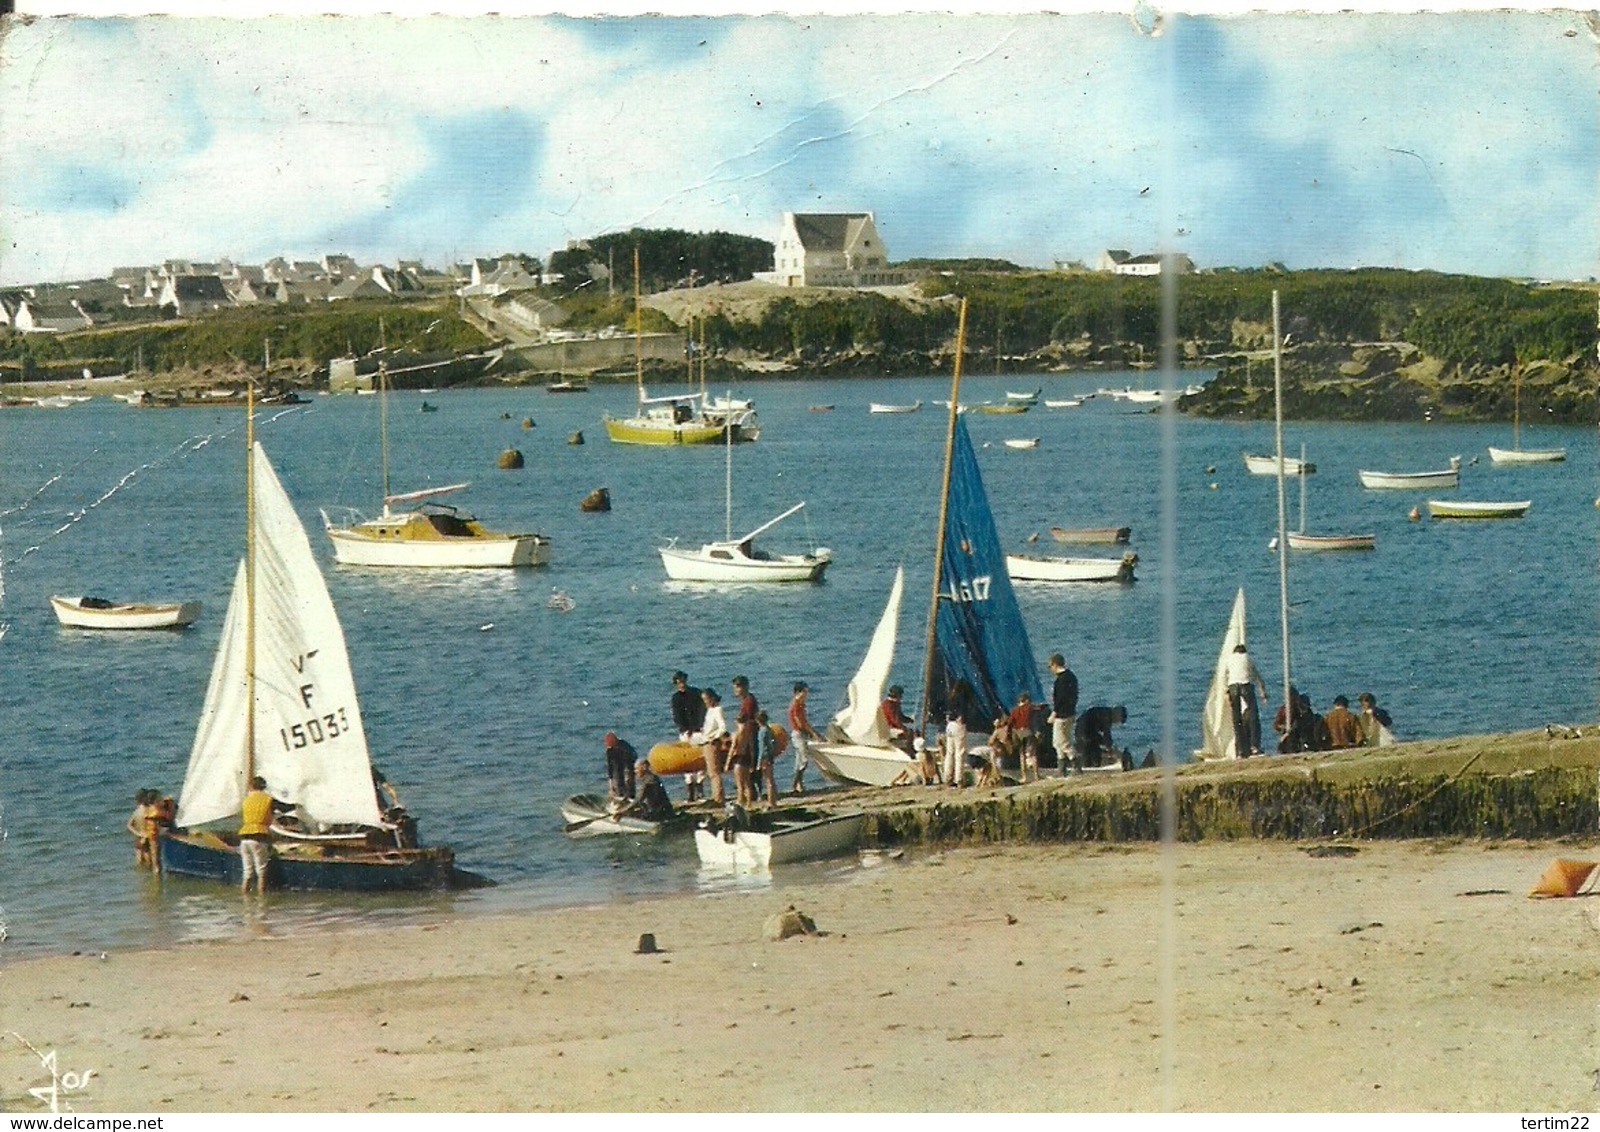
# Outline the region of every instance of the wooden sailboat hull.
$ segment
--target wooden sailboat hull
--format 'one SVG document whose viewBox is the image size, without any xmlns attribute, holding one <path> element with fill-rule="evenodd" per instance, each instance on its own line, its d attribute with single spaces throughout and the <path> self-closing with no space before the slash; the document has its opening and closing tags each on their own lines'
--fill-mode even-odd
<svg viewBox="0 0 1600 1132">
<path fill-rule="evenodd" d="M 1508 450 L 1490 446 L 1488 452 L 1492 462 L 1496 465 L 1507 466 L 1517 466 L 1546 463 L 1561 462 L 1566 458 L 1566 448 L 1546 449 L 1514 449 Z"/>
<path fill-rule="evenodd" d="M 832 781 L 845 785 L 863 785 L 884 787 L 903 784 L 912 780 L 918 764 L 908 754 L 896 748 L 870 746 L 850 743 L 821 742 L 812 744 L 809 750 L 810 756 L 824 775 Z"/>
<path fill-rule="evenodd" d="M 315 891 L 410 891 L 447 888 L 457 883 L 452 850 L 444 847 L 379 851 L 333 846 L 295 846 L 276 851 L 268 867 L 268 887 L 281 889 Z M 243 875 L 238 847 L 213 834 L 168 832 L 160 836 L 161 865 L 166 873 L 238 885 Z"/>
</svg>

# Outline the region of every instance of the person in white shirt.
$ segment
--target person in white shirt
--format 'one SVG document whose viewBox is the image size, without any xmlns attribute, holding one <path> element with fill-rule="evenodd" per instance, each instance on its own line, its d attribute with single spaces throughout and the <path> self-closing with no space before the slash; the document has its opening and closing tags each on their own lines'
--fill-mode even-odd
<svg viewBox="0 0 1600 1132">
<path fill-rule="evenodd" d="M 724 760 L 729 744 L 729 734 L 719 696 L 715 691 L 708 688 L 702 693 L 706 708 L 701 731 L 691 739 L 702 745 L 707 776 L 713 787 L 712 801 L 718 805 L 725 803 L 725 793 L 722 773 Z"/>
<path fill-rule="evenodd" d="M 1260 754 L 1261 728 L 1256 688 L 1259 688 L 1263 701 L 1267 693 L 1265 682 L 1251 660 L 1244 644 L 1240 642 L 1226 659 L 1225 676 L 1233 730 L 1236 757 L 1242 758 Z"/>
</svg>

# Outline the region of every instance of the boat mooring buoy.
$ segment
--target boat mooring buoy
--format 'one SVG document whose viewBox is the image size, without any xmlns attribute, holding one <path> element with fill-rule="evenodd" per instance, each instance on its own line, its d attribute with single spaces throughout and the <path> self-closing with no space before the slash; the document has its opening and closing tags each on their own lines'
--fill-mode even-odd
<svg viewBox="0 0 1600 1132">
<path fill-rule="evenodd" d="M 521 423 L 520 427 L 524 430 L 530 430 L 536 427 L 535 422 L 530 418 L 524 418 Z"/>
<path fill-rule="evenodd" d="M 1408 515 L 1409 520 L 1413 522 L 1420 521 L 1421 513 L 1419 506 L 1414 506 L 1411 510 Z"/>
<path fill-rule="evenodd" d="M 584 512 L 609 512 L 612 508 L 608 489 L 604 487 L 593 489 L 580 503 L 580 510 Z"/>
<path fill-rule="evenodd" d="M 569 435 L 567 443 L 574 446 L 584 445 L 585 441 L 581 430 Z"/>
<path fill-rule="evenodd" d="M 523 454 L 515 448 L 508 448 L 500 453 L 496 462 L 498 468 L 505 470 L 520 469 L 524 467 L 525 463 Z"/>
</svg>

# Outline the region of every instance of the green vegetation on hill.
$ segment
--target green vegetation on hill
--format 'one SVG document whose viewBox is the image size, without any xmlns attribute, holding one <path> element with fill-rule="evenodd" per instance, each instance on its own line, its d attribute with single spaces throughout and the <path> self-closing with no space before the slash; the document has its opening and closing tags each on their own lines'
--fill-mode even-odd
<svg viewBox="0 0 1600 1132">
<path fill-rule="evenodd" d="M 774 246 L 770 241 L 722 232 L 689 233 L 681 230 L 636 229 L 596 236 L 578 246 L 552 253 L 548 269 L 565 277 L 557 289 L 568 295 L 590 288 L 605 289 L 605 271 L 610 273 L 616 292 L 633 292 L 633 250 L 639 250 L 641 286 L 645 293 L 718 281 L 729 283 L 750 279 L 756 272 L 772 270 Z"/>
<path fill-rule="evenodd" d="M 369 352 L 384 341 L 392 348 L 420 352 L 470 352 L 489 344 L 483 333 L 459 318 L 450 302 L 433 301 L 425 305 L 347 302 L 305 308 L 253 306 L 181 321 L 175 320 L 65 334 L 0 334 L 0 363 L 20 367 L 24 381 L 51 369 L 91 367 L 130 373 L 141 361 L 145 371 L 197 370 L 208 367 L 253 369 L 260 366 L 269 340 L 274 364 L 305 372 L 324 365 L 332 357 Z"/>
</svg>

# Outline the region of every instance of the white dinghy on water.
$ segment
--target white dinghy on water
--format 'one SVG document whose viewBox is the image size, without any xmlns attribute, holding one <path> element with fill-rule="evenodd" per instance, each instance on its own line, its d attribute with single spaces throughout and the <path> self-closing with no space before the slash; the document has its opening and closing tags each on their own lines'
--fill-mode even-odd
<svg viewBox="0 0 1600 1132">
<path fill-rule="evenodd" d="M 50 602 L 59 623 L 64 627 L 101 630 L 143 630 L 185 628 L 199 617 L 202 604 L 198 601 L 170 602 L 117 602 L 91 596 L 51 596 Z"/>
</svg>

